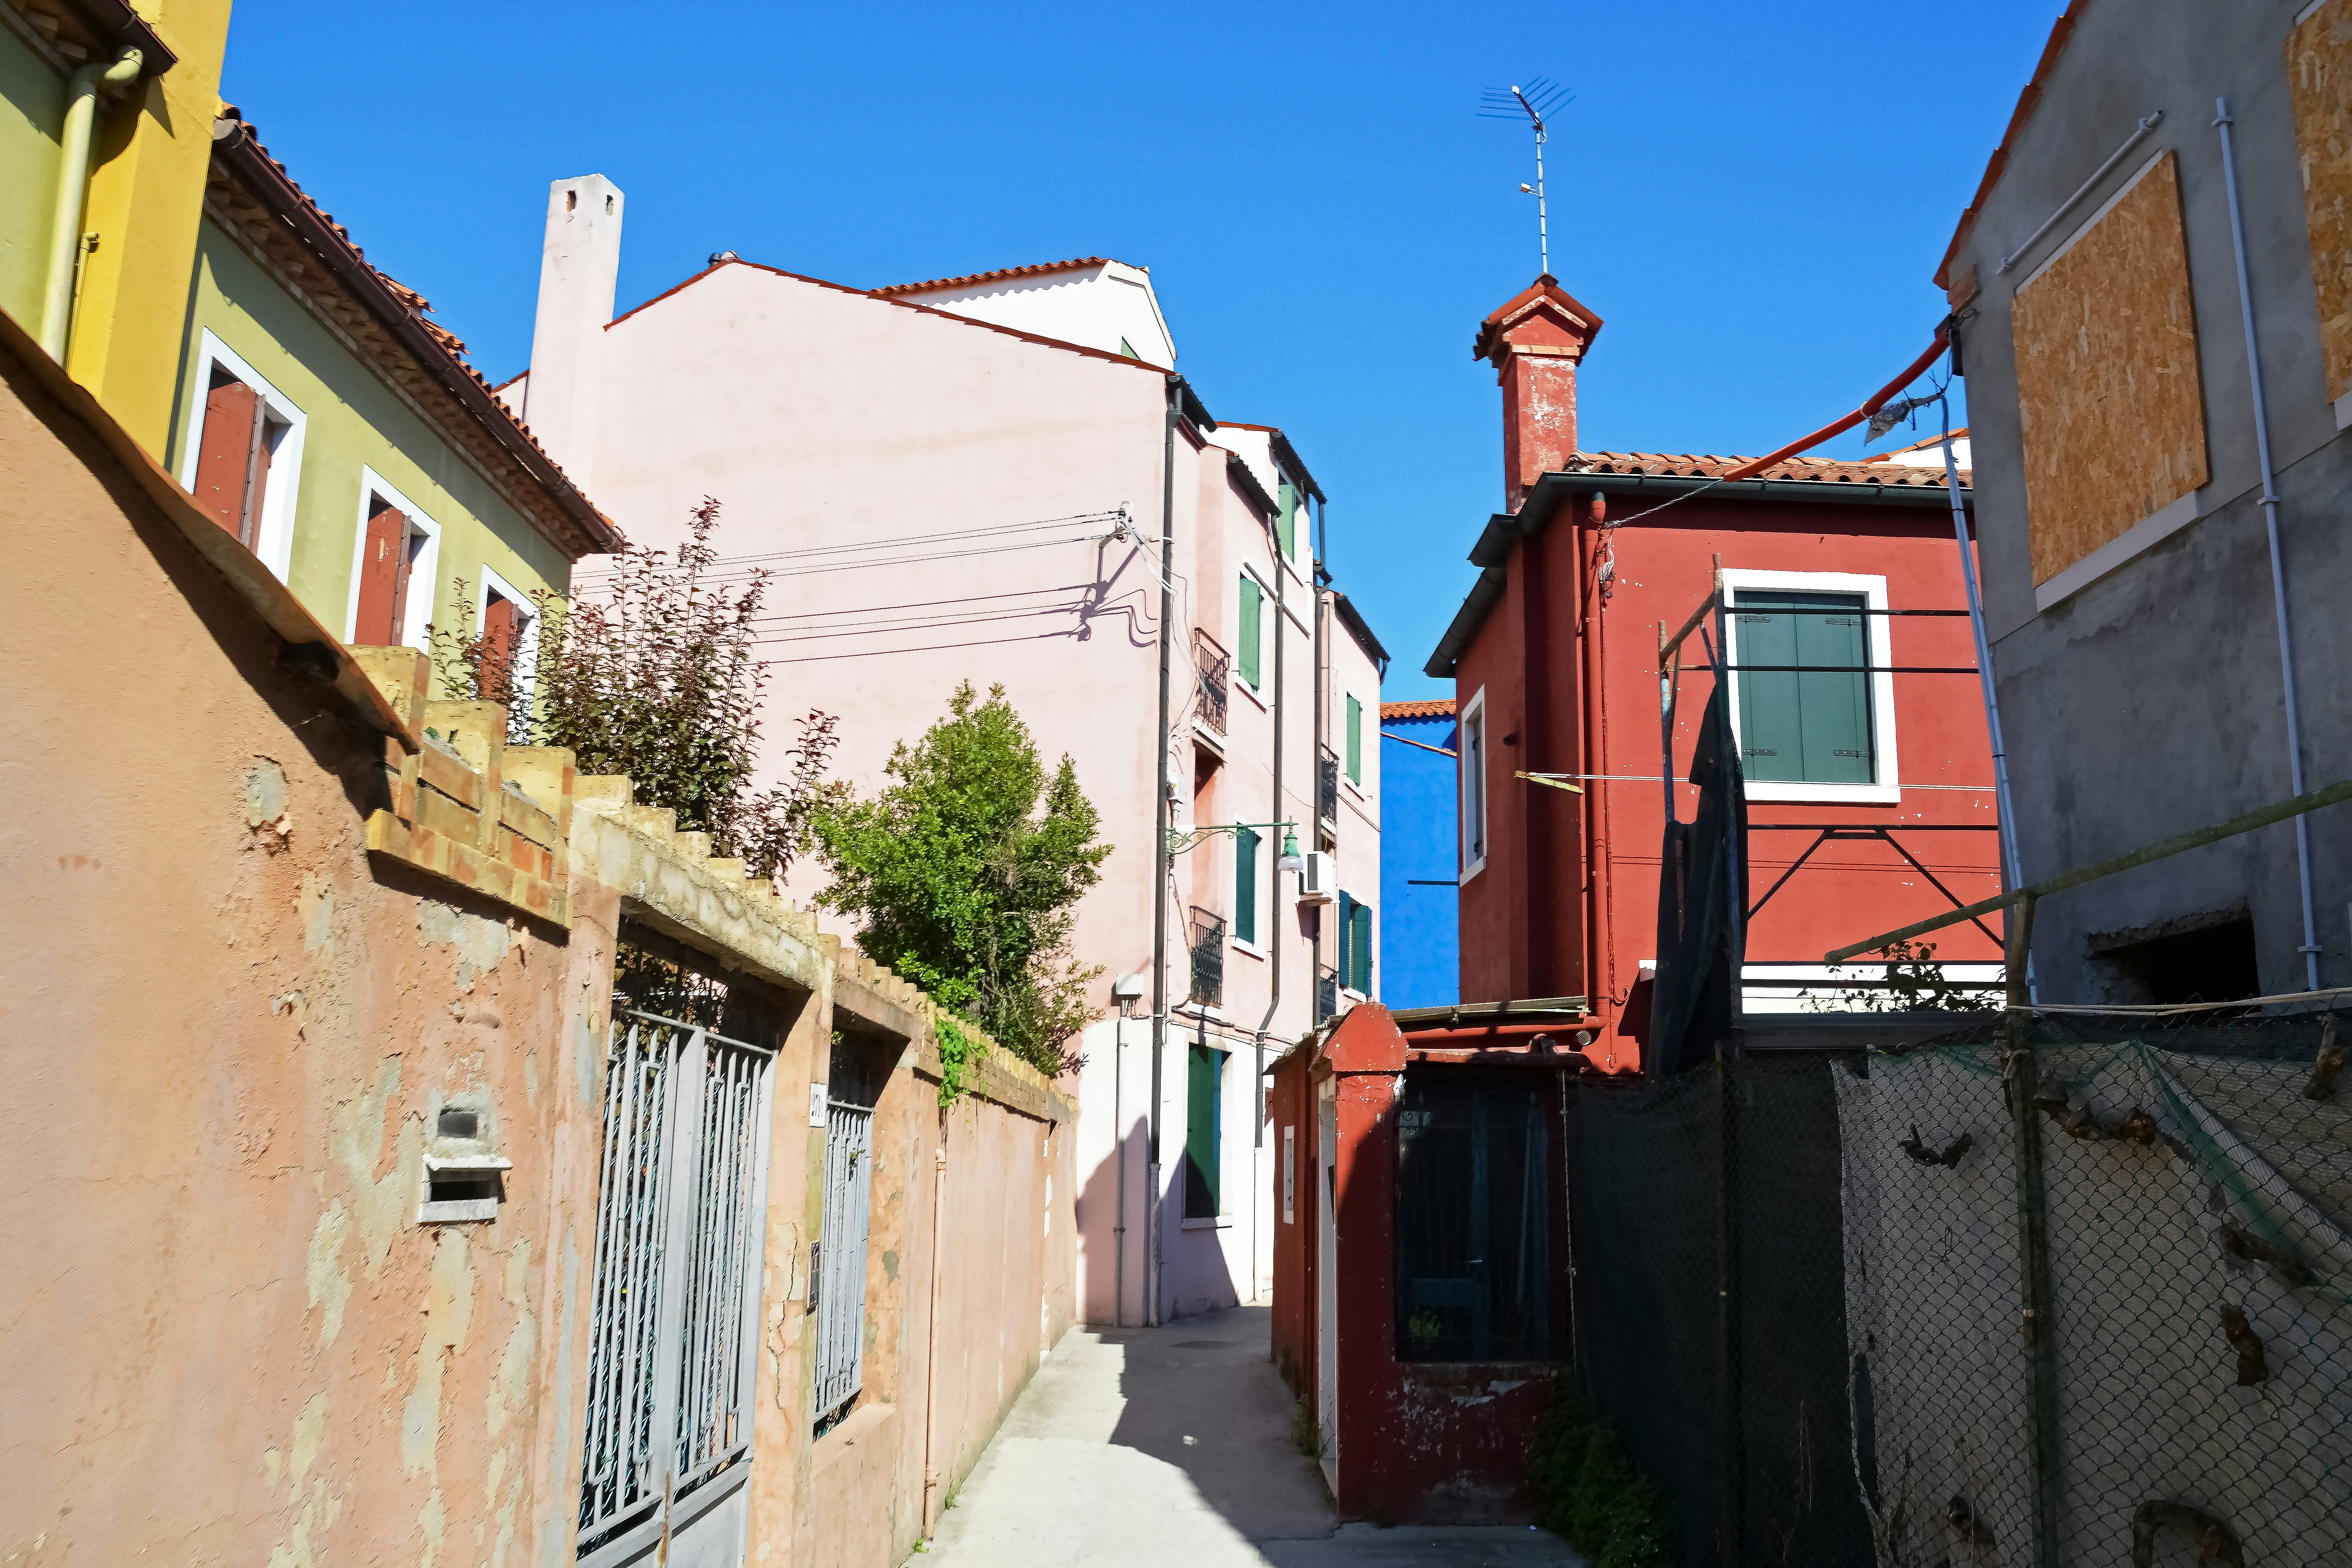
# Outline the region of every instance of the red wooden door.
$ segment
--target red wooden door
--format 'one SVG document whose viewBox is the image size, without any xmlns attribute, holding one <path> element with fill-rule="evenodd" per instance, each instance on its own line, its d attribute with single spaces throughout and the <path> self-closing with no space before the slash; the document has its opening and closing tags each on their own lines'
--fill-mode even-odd
<svg viewBox="0 0 2352 1568">
<path fill-rule="evenodd" d="M 361 646 L 397 646 L 402 644 L 411 563 L 407 520 L 402 511 L 387 506 L 368 518 L 362 563 L 358 605 L 353 638 Z"/>
<path fill-rule="evenodd" d="M 248 491 L 255 479 L 255 456 L 264 445 L 258 439 L 262 419 L 260 400 L 254 389 L 240 382 L 229 381 L 210 390 L 200 433 L 194 493 L 199 502 L 226 530 L 251 547 L 251 519 L 257 511 L 257 497 L 248 505 Z"/>
</svg>

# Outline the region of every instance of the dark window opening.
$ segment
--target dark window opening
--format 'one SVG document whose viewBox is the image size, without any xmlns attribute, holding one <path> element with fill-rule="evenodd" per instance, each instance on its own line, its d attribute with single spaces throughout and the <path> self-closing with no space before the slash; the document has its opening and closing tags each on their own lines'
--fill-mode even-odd
<svg viewBox="0 0 2352 1568">
<path fill-rule="evenodd" d="M 1455 1068 L 1441 1078 L 1408 1074 L 1397 1110 L 1396 1269 L 1396 1353 L 1400 1360 L 1432 1362 L 1539 1361 L 1549 1358 L 1549 1162 L 1541 1097 L 1531 1084 L 1463 1078 Z"/>
<path fill-rule="evenodd" d="M 2093 960 L 2108 973 L 2115 994 L 2109 1000 L 2162 1005 L 2239 1000 L 2263 994 L 2254 928 L 2250 915 L 2209 917 L 2192 928 L 2130 940 L 2092 938 Z"/>
</svg>

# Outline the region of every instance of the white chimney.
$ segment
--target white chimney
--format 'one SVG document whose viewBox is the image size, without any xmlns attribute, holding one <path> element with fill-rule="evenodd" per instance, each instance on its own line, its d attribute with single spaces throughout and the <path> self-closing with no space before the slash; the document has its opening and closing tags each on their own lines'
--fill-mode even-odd
<svg viewBox="0 0 2352 1568">
<path fill-rule="evenodd" d="M 520 416 L 540 442 L 583 491 L 592 487 L 605 327 L 613 318 L 625 198 L 619 190 L 600 174 L 556 182 L 551 186 L 531 359 Z"/>
</svg>

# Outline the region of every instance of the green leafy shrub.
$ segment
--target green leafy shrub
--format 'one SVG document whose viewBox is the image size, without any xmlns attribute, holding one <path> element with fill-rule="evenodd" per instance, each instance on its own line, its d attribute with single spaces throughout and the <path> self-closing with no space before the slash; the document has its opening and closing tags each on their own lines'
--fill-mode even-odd
<svg viewBox="0 0 2352 1568">
<path fill-rule="evenodd" d="M 1076 1068 L 1067 1044 L 1098 1012 L 1087 999 L 1102 969 L 1080 965 L 1071 954 L 1076 904 L 1097 881 L 1112 847 L 1098 840 L 1098 819 L 1066 754 L 1051 773 L 1000 685 L 983 700 L 968 681 L 950 695 L 948 714 L 916 742 L 899 742 L 887 768 L 889 783 L 869 798 L 837 790 L 824 794 L 811 818 L 818 851 L 834 881 L 817 901 L 861 919 L 858 944 L 867 955 L 922 987 L 942 1005 L 982 1026 L 1003 1049 L 1052 1076 Z"/>
<path fill-rule="evenodd" d="M 1593 1568 L 1662 1568 L 1672 1560 L 1673 1530 L 1665 1499 L 1656 1487 L 1636 1472 L 1615 1435 L 1578 1392 L 1563 1383 L 1537 1433 L 1529 1455 L 1529 1484 L 1537 1523 L 1568 1540 Z"/>
</svg>

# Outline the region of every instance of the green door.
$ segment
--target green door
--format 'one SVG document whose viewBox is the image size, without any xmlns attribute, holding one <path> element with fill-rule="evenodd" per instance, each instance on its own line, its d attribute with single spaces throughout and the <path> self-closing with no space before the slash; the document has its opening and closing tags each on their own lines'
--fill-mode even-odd
<svg viewBox="0 0 2352 1568">
<path fill-rule="evenodd" d="M 1185 1218 L 1213 1219 L 1223 1213 L 1221 1184 L 1221 1076 L 1228 1053 L 1194 1042 L 1189 1047 L 1185 1155 Z"/>
<path fill-rule="evenodd" d="M 1742 666 L 1801 666 L 1802 669 L 1742 670 L 1738 677 L 1741 762 L 1749 782 L 1867 784 L 1876 782 L 1870 677 L 1858 668 L 1869 663 L 1865 603 L 1861 595 L 1740 589 L 1733 599 L 1734 663 Z"/>
</svg>

